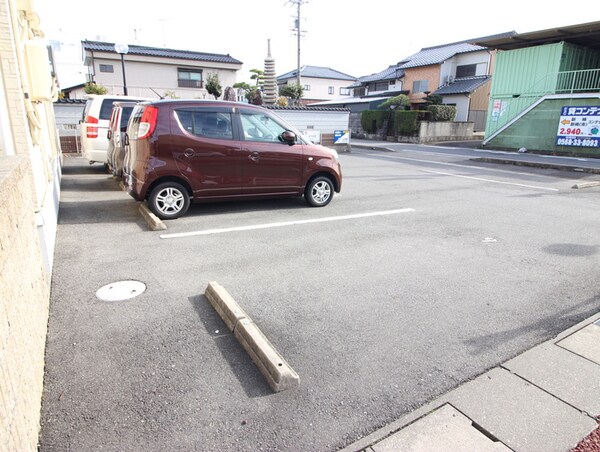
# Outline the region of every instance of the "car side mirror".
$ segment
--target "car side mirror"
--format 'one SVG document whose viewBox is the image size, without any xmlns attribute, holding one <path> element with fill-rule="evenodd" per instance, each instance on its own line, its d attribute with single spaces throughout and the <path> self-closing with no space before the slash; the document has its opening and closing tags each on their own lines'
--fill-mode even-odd
<svg viewBox="0 0 600 452">
<path fill-rule="evenodd" d="M 112 137 L 112 131 L 109 129 L 107 132 L 107 138 L 109 141 Z"/>
<path fill-rule="evenodd" d="M 127 133 L 124 134 L 123 142 L 125 146 L 128 146 L 129 144 L 129 137 Z"/>
<path fill-rule="evenodd" d="M 295 133 L 291 131 L 285 130 L 280 136 L 280 140 L 285 143 L 286 143 L 291 146 L 295 144 L 297 140 L 297 137 Z"/>
</svg>

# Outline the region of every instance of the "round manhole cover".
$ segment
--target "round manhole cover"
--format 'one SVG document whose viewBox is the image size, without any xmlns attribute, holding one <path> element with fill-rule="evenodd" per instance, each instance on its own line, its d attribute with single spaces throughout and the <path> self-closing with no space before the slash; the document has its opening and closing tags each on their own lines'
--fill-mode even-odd
<svg viewBox="0 0 600 452">
<path fill-rule="evenodd" d="M 96 293 L 97 298 L 104 301 L 120 301 L 130 299 L 142 293 L 146 290 L 146 286 L 143 282 L 129 280 L 127 281 L 122 281 L 116 282 L 106 285 L 98 290 Z"/>
</svg>

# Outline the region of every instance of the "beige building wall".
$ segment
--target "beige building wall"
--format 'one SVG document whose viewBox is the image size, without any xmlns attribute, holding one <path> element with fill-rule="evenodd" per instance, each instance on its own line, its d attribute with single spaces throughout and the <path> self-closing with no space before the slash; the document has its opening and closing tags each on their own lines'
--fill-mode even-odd
<svg viewBox="0 0 600 452">
<path fill-rule="evenodd" d="M 405 73 L 403 85 L 404 89 L 410 91 L 409 96 L 411 103 L 421 103 L 426 95 L 423 91 L 417 93 L 413 92 L 413 82 L 421 80 L 428 80 L 428 91 L 433 92 L 438 88 L 440 79 L 440 65 L 431 65 L 423 67 L 405 69 Z"/>
<path fill-rule="evenodd" d="M 51 78 L 48 57 L 38 19 L 29 0 L 0 0 L 0 112 L 0 213 L 0 348 L 0 449 L 11 451 L 37 451 L 44 370 L 44 355 L 49 307 L 50 278 L 56 230 L 60 179 L 60 154 L 52 104 L 56 94 L 56 82 Z"/>
<path fill-rule="evenodd" d="M 470 109 L 473 110 L 487 111 L 488 106 L 491 87 L 491 80 L 489 80 L 484 84 L 482 85 L 474 91 L 471 95 L 471 102 Z"/>
</svg>

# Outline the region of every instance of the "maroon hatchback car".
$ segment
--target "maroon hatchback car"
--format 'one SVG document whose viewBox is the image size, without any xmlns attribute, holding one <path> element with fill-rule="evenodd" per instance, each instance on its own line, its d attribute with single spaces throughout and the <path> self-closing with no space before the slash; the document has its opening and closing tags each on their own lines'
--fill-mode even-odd
<svg viewBox="0 0 600 452">
<path fill-rule="evenodd" d="M 139 104 L 135 107 L 128 125 L 126 143 L 128 149 L 127 164 L 124 170 L 124 180 L 129 194 L 138 201 L 147 200 L 151 210 L 161 219 L 174 219 L 186 213 L 191 201 L 233 200 L 280 196 L 304 196 L 310 206 L 320 207 L 329 204 L 335 193 L 341 191 L 342 179 L 341 167 L 336 151 L 322 146 L 313 144 L 274 113 L 264 108 L 247 104 L 221 101 L 177 100 L 163 100 Z"/>
</svg>

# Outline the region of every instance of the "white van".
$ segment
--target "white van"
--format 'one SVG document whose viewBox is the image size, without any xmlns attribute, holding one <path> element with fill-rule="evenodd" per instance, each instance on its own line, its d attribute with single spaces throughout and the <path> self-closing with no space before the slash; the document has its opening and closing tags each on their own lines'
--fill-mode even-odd
<svg viewBox="0 0 600 452">
<path fill-rule="evenodd" d="M 149 100 L 147 99 L 129 96 L 103 95 L 89 95 L 83 113 L 81 123 L 81 147 L 83 156 L 91 163 L 99 163 L 108 164 L 107 153 L 109 143 L 107 135 L 110 118 L 114 102 L 121 101 L 132 101 L 139 102 Z"/>
</svg>

